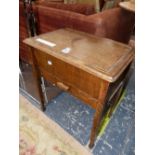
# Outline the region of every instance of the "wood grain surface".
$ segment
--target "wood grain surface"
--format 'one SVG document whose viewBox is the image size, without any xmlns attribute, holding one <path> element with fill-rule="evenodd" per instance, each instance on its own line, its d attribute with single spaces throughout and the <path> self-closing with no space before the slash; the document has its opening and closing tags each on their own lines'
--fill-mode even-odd
<svg viewBox="0 0 155 155">
<path fill-rule="evenodd" d="M 106 80 L 110 82 L 114 82 L 121 74 L 133 59 L 134 55 L 134 53 L 131 47 L 127 45 L 108 39 L 104 38 L 97 37 L 86 33 L 73 30 L 69 29 L 61 29 L 48 33 L 47 33 L 31 38 L 25 39 L 24 42 L 30 46 L 42 51 L 48 54 L 72 65 L 83 70 L 96 76 L 102 79 Z M 37 41 L 38 38 L 49 43 L 55 44 L 55 46 L 51 47 L 52 46 Z"/>
</svg>

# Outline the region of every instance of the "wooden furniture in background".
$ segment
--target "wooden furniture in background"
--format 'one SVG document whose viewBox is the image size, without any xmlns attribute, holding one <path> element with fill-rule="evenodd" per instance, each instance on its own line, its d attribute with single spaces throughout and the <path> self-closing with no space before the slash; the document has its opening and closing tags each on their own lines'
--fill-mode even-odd
<svg viewBox="0 0 155 155">
<path fill-rule="evenodd" d="M 99 0 L 100 10 L 101 11 L 105 3 L 105 0 Z"/>
<path fill-rule="evenodd" d="M 45 110 L 44 99 L 41 90 L 40 80 L 41 76 L 53 84 L 77 97 L 96 110 L 91 131 L 90 141 L 89 148 L 93 147 L 94 143 L 103 114 L 109 105 L 107 104 L 113 100 L 113 105 L 116 101 L 115 98 L 119 99 L 118 98 L 125 83 L 129 66 L 133 59 L 134 55 L 132 48 L 124 44 L 108 39 L 95 36 L 82 32 L 69 29 L 60 29 L 55 31 L 44 34 L 31 38 L 25 39 L 23 42 L 30 46 L 32 61 L 34 72 L 36 79 L 41 101 L 41 106 L 42 110 Z"/>
</svg>

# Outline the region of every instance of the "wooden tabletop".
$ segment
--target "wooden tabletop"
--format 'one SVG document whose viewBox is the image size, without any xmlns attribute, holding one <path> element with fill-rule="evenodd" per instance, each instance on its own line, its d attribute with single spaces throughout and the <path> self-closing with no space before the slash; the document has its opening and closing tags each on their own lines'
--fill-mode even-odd
<svg viewBox="0 0 155 155">
<path fill-rule="evenodd" d="M 90 73 L 102 79 L 106 80 L 110 82 L 114 82 L 125 69 L 128 65 L 133 59 L 134 55 L 134 52 L 130 46 L 114 41 L 109 39 L 97 37 L 93 35 L 85 33 L 86 32 L 81 32 L 70 29 L 66 28 L 68 29 L 61 29 L 47 33 L 43 34 L 30 38 L 25 39 L 24 42 L 30 46 L 49 54 L 64 61 Z"/>
</svg>

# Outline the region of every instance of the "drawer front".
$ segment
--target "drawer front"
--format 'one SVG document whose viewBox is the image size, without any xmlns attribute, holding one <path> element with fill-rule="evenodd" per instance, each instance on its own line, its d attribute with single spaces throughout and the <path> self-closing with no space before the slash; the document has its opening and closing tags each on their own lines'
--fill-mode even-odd
<svg viewBox="0 0 155 155">
<path fill-rule="evenodd" d="M 61 80 L 61 81 L 69 83 L 73 86 L 82 91 L 86 93 L 92 97 L 94 98 L 98 98 L 99 91 L 100 87 L 100 84 L 101 80 L 90 74 L 84 71 L 69 64 L 59 60 L 57 62 L 56 60 L 56 65 L 55 76 Z"/>
<path fill-rule="evenodd" d="M 35 50 L 34 52 L 35 58 L 37 61 L 37 63 L 39 67 L 43 68 L 50 73 L 54 74 L 55 66 L 55 59 L 49 55 L 45 53 L 38 50 Z"/>
<path fill-rule="evenodd" d="M 83 92 L 89 96 L 93 98 L 98 99 L 99 92 L 100 86 L 102 80 L 97 77 L 86 72 L 65 62 L 58 59 L 52 56 L 42 52 L 38 51 L 36 51 L 35 54 L 38 64 L 42 69 L 42 70 L 46 70 L 46 73 L 50 73 L 50 75 L 55 77 L 57 80 L 57 82 L 61 82 L 65 85 L 69 85 L 72 86 L 72 90 L 74 88 Z M 49 63 L 51 62 L 52 64 Z"/>
<path fill-rule="evenodd" d="M 63 81 L 53 76 L 54 75 L 50 73 L 45 70 L 46 69 L 40 68 L 41 73 L 47 81 L 50 81 L 53 86 L 56 86 L 62 90 L 66 91 L 77 97 L 90 106 L 95 109 L 96 109 L 97 103 L 97 99 L 94 98 L 89 95 L 83 91 L 82 91 L 73 85 L 69 83 L 68 83 L 65 81 Z"/>
</svg>

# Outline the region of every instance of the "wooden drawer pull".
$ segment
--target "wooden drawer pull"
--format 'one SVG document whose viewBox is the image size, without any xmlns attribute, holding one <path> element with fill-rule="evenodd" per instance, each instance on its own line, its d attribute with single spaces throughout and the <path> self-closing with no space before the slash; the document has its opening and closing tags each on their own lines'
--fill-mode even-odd
<svg viewBox="0 0 155 155">
<path fill-rule="evenodd" d="M 65 91 L 69 90 L 69 87 L 64 84 L 61 82 L 57 82 L 57 86 L 61 89 Z"/>
</svg>

